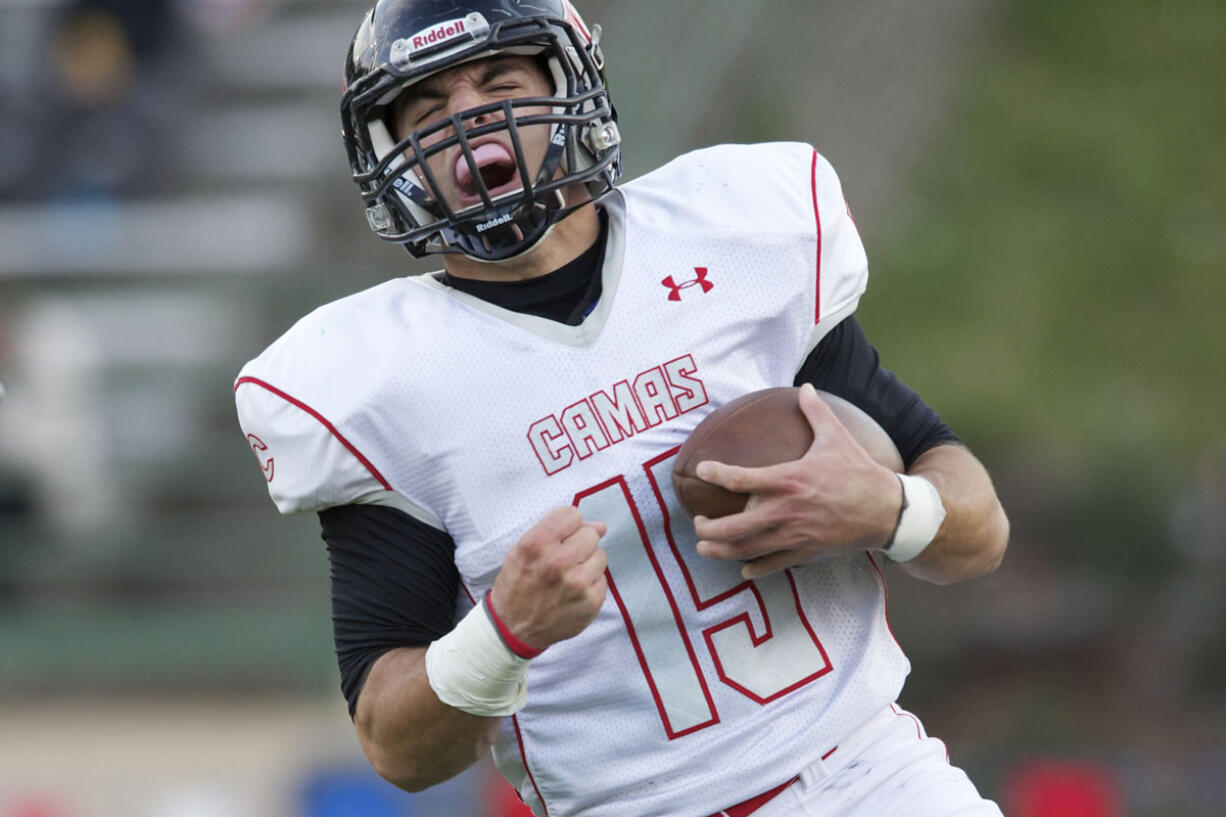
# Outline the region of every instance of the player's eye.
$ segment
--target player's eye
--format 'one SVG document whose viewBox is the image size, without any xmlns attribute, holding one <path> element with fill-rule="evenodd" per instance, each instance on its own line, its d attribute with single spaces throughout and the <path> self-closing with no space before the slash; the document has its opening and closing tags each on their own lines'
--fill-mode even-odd
<svg viewBox="0 0 1226 817">
<path fill-rule="evenodd" d="M 414 120 L 417 125 L 425 124 L 433 119 L 441 113 L 443 109 L 442 104 L 435 104 L 424 109 L 418 113 Z"/>
</svg>

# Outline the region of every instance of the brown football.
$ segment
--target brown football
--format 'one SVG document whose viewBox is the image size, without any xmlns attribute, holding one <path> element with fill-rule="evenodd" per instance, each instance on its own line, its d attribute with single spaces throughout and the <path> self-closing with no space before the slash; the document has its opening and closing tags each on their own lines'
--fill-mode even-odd
<svg viewBox="0 0 1226 817">
<path fill-rule="evenodd" d="M 799 388 L 778 386 L 746 394 L 716 409 L 697 425 L 678 452 L 672 472 L 673 487 L 682 507 L 691 518 L 698 515 L 715 518 L 742 511 L 750 495 L 730 491 L 698 478 L 693 471 L 700 462 L 710 460 L 747 467 L 760 467 L 799 459 L 813 443 L 813 432 L 799 405 Z M 897 472 L 904 471 L 901 456 L 887 433 L 865 412 L 847 400 L 819 390 L 818 394 L 856 441 L 879 463 Z"/>
</svg>

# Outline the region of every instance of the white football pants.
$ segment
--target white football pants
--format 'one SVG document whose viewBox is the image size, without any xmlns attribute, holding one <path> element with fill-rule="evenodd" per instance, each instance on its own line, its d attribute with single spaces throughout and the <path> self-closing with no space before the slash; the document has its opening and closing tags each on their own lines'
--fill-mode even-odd
<svg viewBox="0 0 1226 817">
<path fill-rule="evenodd" d="M 945 744 L 927 736 L 919 719 L 895 705 L 878 714 L 841 743 L 837 749 L 801 772 L 799 780 L 753 813 L 751 817 L 1004 817 L 996 803 L 982 798 L 966 774 L 949 763 Z"/>
</svg>

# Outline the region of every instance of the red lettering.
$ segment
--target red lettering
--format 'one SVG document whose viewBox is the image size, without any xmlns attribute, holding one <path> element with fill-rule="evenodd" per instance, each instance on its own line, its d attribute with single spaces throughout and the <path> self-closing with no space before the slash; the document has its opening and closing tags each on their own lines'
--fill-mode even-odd
<svg viewBox="0 0 1226 817">
<path fill-rule="evenodd" d="M 565 409 L 562 415 L 561 423 L 566 432 L 575 451 L 581 460 L 588 458 L 595 452 L 607 448 L 610 444 L 591 406 L 585 399 Z"/>
<path fill-rule="evenodd" d="M 676 417 L 678 412 L 662 370 L 658 367 L 643 372 L 635 378 L 633 389 L 649 425 L 654 426 Z"/>
<path fill-rule="evenodd" d="M 667 375 L 671 386 L 677 391 L 673 392 L 680 413 L 686 413 L 707 404 L 708 398 L 704 385 L 701 380 L 690 376 L 697 372 L 697 367 L 691 355 L 687 355 L 664 364 L 664 370 Z"/>
<path fill-rule="evenodd" d="M 452 38 L 468 32 L 463 19 L 450 24 L 441 24 L 428 32 L 415 34 L 411 40 L 411 50 L 416 51 L 431 45 L 444 42 Z"/>
<path fill-rule="evenodd" d="M 604 390 L 591 395 L 590 401 L 612 444 L 619 442 L 625 437 L 631 437 L 649 428 L 648 424 L 636 402 L 628 382 L 624 380 L 614 385 L 612 398 Z"/>
<path fill-rule="evenodd" d="M 574 458 L 574 449 L 568 444 L 555 445 L 566 440 L 566 436 L 556 418 L 551 415 L 533 424 L 528 433 L 530 443 L 547 475 L 552 475 L 570 466 Z"/>
<path fill-rule="evenodd" d="M 631 381 L 621 380 L 608 390 L 599 390 L 567 407 L 558 415 L 550 415 L 532 424 L 526 436 L 546 475 L 551 476 L 571 466 L 576 459 L 585 460 L 609 447 L 707 404 L 709 400 L 703 381 L 696 376 L 698 368 L 692 355 L 687 354 L 640 373 Z"/>
</svg>

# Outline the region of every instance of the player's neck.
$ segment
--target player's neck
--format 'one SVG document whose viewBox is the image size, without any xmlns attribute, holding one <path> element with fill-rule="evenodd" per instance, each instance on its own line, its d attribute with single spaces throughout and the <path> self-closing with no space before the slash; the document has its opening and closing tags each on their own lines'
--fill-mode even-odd
<svg viewBox="0 0 1226 817">
<path fill-rule="evenodd" d="M 558 222 L 544 240 L 528 253 L 504 262 L 482 262 L 460 255 L 445 255 L 444 262 L 447 272 L 453 277 L 489 281 L 516 281 L 539 277 L 550 273 L 575 260 L 593 245 L 599 237 L 601 224 L 595 205 L 589 203 Z"/>
</svg>

